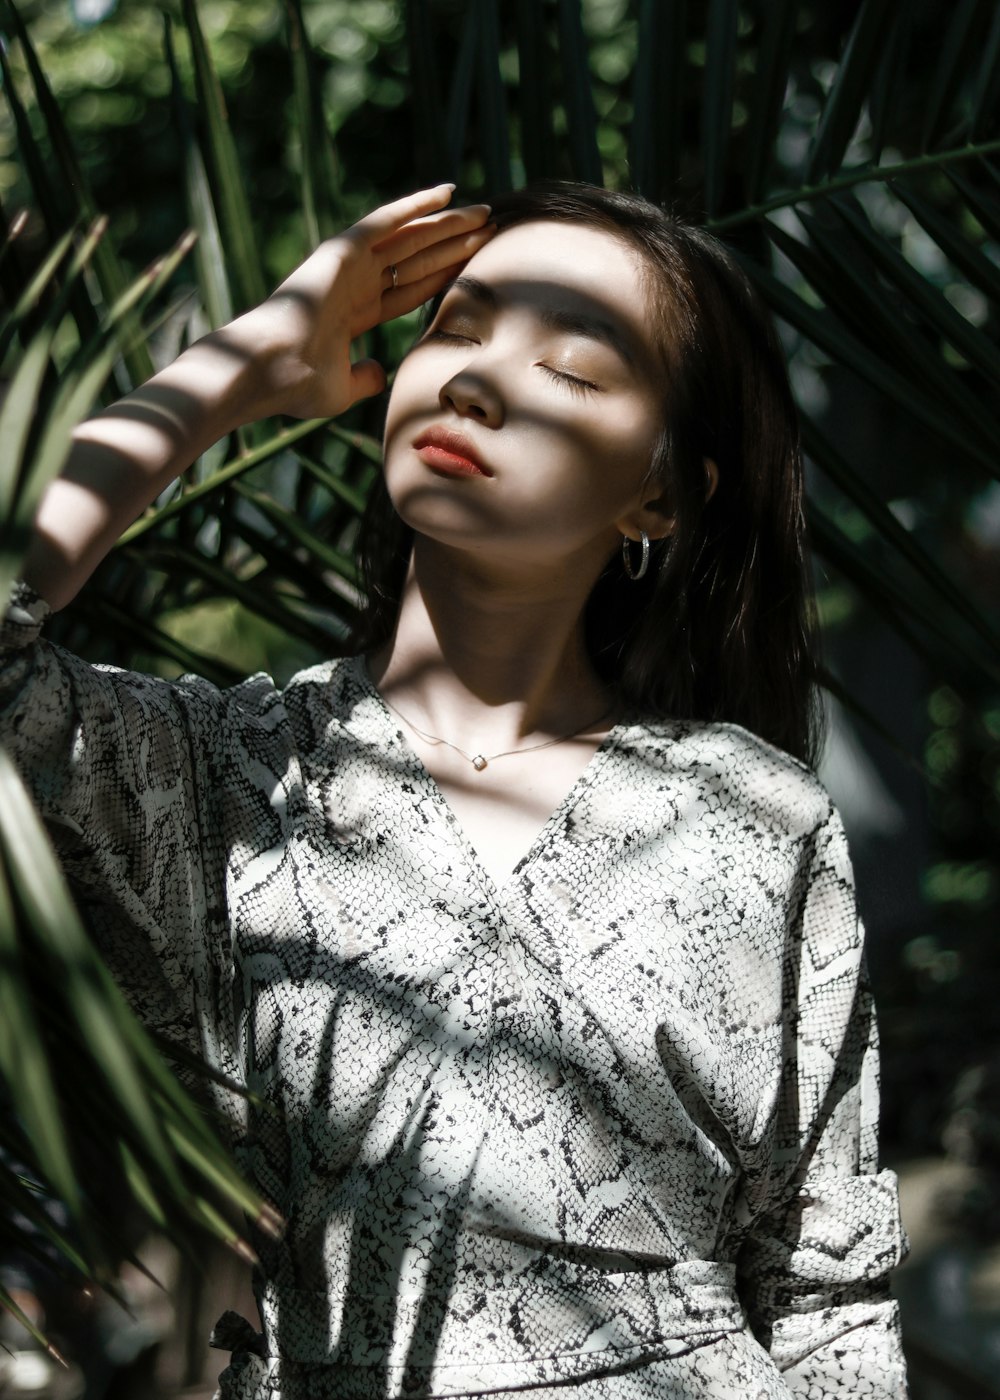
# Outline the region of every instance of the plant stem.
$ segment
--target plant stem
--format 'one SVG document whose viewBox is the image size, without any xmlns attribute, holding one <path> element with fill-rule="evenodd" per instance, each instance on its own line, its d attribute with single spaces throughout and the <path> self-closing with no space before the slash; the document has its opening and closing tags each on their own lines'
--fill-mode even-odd
<svg viewBox="0 0 1000 1400">
<path fill-rule="evenodd" d="M 160 509 L 143 516 L 127 529 L 118 539 L 115 547 L 119 548 L 130 543 L 143 534 L 177 514 L 202 497 L 216 490 L 222 485 L 276 454 L 291 444 L 329 421 L 324 418 L 303 421 L 279 433 L 259 446 L 242 453 L 205 480 L 190 488 Z"/>
<path fill-rule="evenodd" d="M 890 181 L 899 176 L 1000 151 L 1000 137 L 987 142 L 971 144 L 946 151 L 926 154 L 886 166 L 863 166 L 845 172 L 830 180 L 783 193 L 722 218 L 706 221 L 706 228 L 715 233 L 723 232 L 753 221 L 777 209 L 821 199 L 842 190 L 864 183 L 879 181 Z"/>
</svg>

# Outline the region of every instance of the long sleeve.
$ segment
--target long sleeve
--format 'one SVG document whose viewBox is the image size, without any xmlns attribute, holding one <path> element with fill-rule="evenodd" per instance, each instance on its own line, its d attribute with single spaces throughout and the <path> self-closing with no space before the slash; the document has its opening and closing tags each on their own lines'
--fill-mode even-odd
<svg viewBox="0 0 1000 1400">
<path fill-rule="evenodd" d="M 93 935 L 138 1013 L 147 1023 L 219 1064 L 228 1062 L 219 1045 L 216 1008 L 227 959 L 223 921 L 213 907 L 205 864 L 218 863 L 217 830 L 200 809 L 195 757 L 196 737 L 219 727 L 220 693 L 203 681 L 169 683 L 147 676 L 94 666 L 38 638 L 48 607 L 30 589 L 18 584 L 0 635 L 0 738 L 32 792 Z"/>
<path fill-rule="evenodd" d="M 878 1046 L 876 1025 L 864 968 L 862 931 L 858 922 L 846 839 L 834 813 L 818 834 L 801 883 L 799 908 L 793 911 L 785 970 L 787 1016 L 783 1087 L 773 1143 L 772 1170 L 766 1198 L 747 1235 L 739 1260 L 741 1287 L 756 1334 L 770 1352 L 792 1394 L 817 1400 L 845 1397 L 896 1400 L 907 1395 L 896 1308 L 888 1289 L 888 1274 L 906 1252 L 894 1173 L 877 1170 Z"/>
</svg>

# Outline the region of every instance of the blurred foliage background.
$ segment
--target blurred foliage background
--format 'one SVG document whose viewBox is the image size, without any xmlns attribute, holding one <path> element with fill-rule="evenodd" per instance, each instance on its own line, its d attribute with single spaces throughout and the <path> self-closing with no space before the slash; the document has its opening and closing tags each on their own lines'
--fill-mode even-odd
<svg viewBox="0 0 1000 1400">
<path fill-rule="evenodd" d="M 0 291 L 12 309 L 63 233 L 106 213 L 110 226 L 70 287 L 67 253 L 14 322 L 6 376 L 40 327 L 52 333 L 37 385 L 41 422 L 90 335 L 128 339 L 98 394 L 108 399 L 276 283 L 315 242 L 389 195 L 449 177 L 469 199 L 548 173 L 638 188 L 712 228 L 735 248 L 778 317 L 804 422 L 819 605 L 826 643 L 832 736 L 824 773 L 852 835 L 883 1029 L 886 1151 L 898 1157 L 947 1149 L 973 1168 L 974 1189 L 951 1202 L 955 1216 L 997 1223 L 1000 1111 L 995 1035 L 1000 891 L 1000 432 L 996 396 L 1000 358 L 1000 8 L 984 0 L 608 0 L 176 0 L 2 0 L 5 103 L 0 102 L 0 207 L 28 214 L 0 265 Z M 280 677 L 341 645 L 359 601 L 350 545 L 377 461 L 381 404 L 371 403 L 336 424 L 255 424 L 214 449 L 128 533 L 79 600 L 56 619 L 49 634 L 91 658 L 164 671 L 197 670 L 222 682 L 259 667 Z M 36 492 L 58 464 L 35 428 L 7 473 L 12 523 L 3 542 L 5 569 L 13 568 Z M 110 325 L 116 294 L 192 227 L 199 243 L 167 276 L 139 331 Z M 414 330 L 410 322 L 373 337 L 376 353 L 398 356 Z"/>
</svg>

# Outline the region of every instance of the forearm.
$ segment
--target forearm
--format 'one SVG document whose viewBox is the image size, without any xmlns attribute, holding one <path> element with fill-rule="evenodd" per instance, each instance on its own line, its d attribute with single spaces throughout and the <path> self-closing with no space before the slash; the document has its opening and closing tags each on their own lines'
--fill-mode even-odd
<svg viewBox="0 0 1000 1400">
<path fill-rule="evenodd" d="M 351 348 L 357 337 L 383 321 L 411 311 L 439 291 L 473 253 L 492 236 L 486 205 L 446 210 L 453 186 L 440 186 L 384 205 L 338 237 L 325 242 L 259 307 L 201 341 L 139 389 L 77 429 L 66 470 L 44 495 L 22 576 L 55 610 L 69 603 L 126 527 L 206 448 L 239 425 L 278 413 L 303 418 L 337 416 L 358 400 L 385 388 L 385 371 L 370 359 L 352 363 Z"/>
<path fill-rule="evenodd" d="M 70 602 L 124 530 L 204 450 L 239 425 L 260 416 L 267 408 L 256 403 L 251 359 L 241 348 L 238 334 L 233 326 L 199 341 L 146 384 L 75 429 L 70 457 L 63 475 L 48 488 L 42 500 L 23 570 L 24 579 L 56 610 Z"/>
</svg>

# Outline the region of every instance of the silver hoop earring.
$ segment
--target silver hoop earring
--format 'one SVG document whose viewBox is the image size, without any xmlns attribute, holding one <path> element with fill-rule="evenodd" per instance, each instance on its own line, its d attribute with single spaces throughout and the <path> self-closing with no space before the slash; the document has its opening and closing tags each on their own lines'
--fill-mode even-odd
<svg viewBox="0 0 1000 1400">
<path fill-rule="evenodd" d="M 641 531 L 641 559 L 637 569 L 633 569 L 630 548 L 632 542 L 627 535 L 622 537 L 622 553 L 624 570 L 630 580 L 637 581 L 643 578 L 648 568 L 650 553 L 650 542 L 646 531 Z"/>
</svg>

